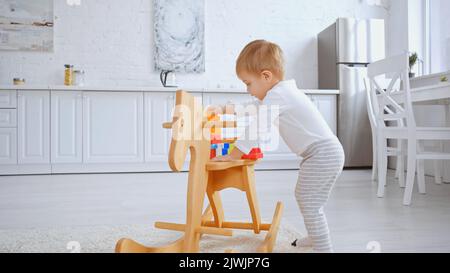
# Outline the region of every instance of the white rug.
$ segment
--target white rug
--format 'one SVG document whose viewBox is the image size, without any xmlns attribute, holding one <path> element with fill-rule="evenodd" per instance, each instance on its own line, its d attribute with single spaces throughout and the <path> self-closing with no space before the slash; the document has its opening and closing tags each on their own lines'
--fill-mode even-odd
<svg viewBox="0 0 450 273">
<path fill-rule="evenodd" d="M 114 252 L 116 242 L 121 238 L 126 237 L 148 246 L 156 246 L 165 244 L 174 241 L 180 237 L 182 233 L 155 229 L 150 226 L 135 225 L 118 227 L 98 226 L 42 229 L 0 230 L 0 252 L 17 253 L 68 253 L 72 252 L 91 253 L 110 253 Z M 227 237 L 206 235 L 202 237 L 200 248 L 201 252 L 210 253 L 222 253 L 229 248 L 239 252 L 244 253 L 254 252 L 258 246 L 264 239 L 266 232 L 256 235 L 249 231 L 234 230 L 233 237 Z M 297 253 L 312 252 L 312 249 L 308 248 L 293 247 L 291 244 L 295 239 L 304 237 L 297 230 L 287 223 L 282 222 L 280 226 L 274 251 L 280 253 Z"/>
</svg>

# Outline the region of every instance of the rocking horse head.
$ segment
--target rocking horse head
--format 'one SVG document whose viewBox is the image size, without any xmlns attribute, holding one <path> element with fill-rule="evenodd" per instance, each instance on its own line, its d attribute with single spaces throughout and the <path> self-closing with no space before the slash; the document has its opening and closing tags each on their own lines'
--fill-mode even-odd
<svg viewBox="0 0 450 273">
<path fill-rule="evenodd" d="M 203 124 L 203 111 L 201 103 L 197 101 L 195 97 L 184 91 L 179 90 L 176 94 L 176 102 L 173 114 L 172 122 L 164 123 L 162 128 L 172 129 L 172 133 L 169 154 L 169 165 L 173 171 L 177 172 L 182 170 L 187 154 L 188 148 L 190 148 L 191 154 L 191 161 L 200 156 L 209 156 L 207 152 L 200 153 L 200 145 L 208 145 L 209 141 L 208 137 L 204 137 Z"/>
</svg>

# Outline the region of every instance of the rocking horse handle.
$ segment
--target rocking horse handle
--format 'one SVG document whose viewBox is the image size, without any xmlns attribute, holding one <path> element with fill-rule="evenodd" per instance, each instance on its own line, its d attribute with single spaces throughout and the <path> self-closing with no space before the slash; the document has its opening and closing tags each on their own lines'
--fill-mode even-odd
<svg viewBox="0 0 450 273">
<path fill-rule="evenodd" d="M 162 127 L 166 129 L 172 129 L 173 125 L 174 124 L 178 121 L 179 117 L 174 117 L 172 121 L 173 122 L 166 122 L 162 124 Z"/>
</svg>

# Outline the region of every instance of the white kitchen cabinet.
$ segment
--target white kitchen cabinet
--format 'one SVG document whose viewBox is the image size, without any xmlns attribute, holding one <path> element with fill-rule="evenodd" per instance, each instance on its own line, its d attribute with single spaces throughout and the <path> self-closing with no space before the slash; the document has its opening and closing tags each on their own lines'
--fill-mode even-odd
<svg viewBox="0 0 450 273">
<path fill-rule="evenodd" d="M 144 162 L 144 132 L 143 127 L 144 123 L 143 102 L 143 92 L 85 92 L 83 94 L 83 163 L 140 163 Z"/>
<path fill-rule="evenodd" d="M 247 94 L 231 93 L 203 93 L 202 99 L 205 106 L 208 105 L 224 105 L 228 103 L 230 104 L 234 104 L 245 103 L 252 101 L 252 97 L 251 96 Z"/>
<path fill-rule="evenodd" d="M 309 96 L 311 100 L 316 106 L 323 117 L 328 124 L 330 128 L 336 136 L 337 130 L 337 96 L 335 95 L 311 95 Z"/>
<path fill-rule="evenodd" d="M 82 91 L 65 91 L 51 91 L 51 163 L 82 163 Z"/>
<path fill-rule="evenodd" d="M 17 102 L 17 91 L 15 90 L 0 90 L 0 108 L 16 108 Z"/>
<path fill-rule="evenodd" d="M 175 89 L 152 88 L 148 89 L 123 89 L 119 88 L 90 90 L 82 88 L 59 87 L 46 89 L 17 87 L 4 87 L 0 92 L 0 175 L 28 174 L 112 172 L 138 172 L 169 171 L 168 159 L 171 131 L 162 128 L 162 123 L 171 120 L 173 107 L 175 103 Z M 276 131 L 280 144 L 272 151 L 265 151 L 263 160 L 257 165 L 256 169 L 298 169 L 299 158 L 290 151 Z M 216 90 L 201 90 L 189 92 L 199 99 L 204 106 L 209 105 L 239 104 L 252 101 L 252 96 L 243 92 L 231 92 Z M 325 94 L 316 92 L 308 93 L 334 132 L 336 125 L 336 95 L 330 92 Z M 245 117 L 238 120 L 238 129 L 222 129 L 223 137 L 233 137 L 244 133 L 248 121 Z M 189 157 L 188 153 L 184 170 L 188 169 Z"/>
<path fill-rule="evenodd" d="M 0 165 L 17 165 L 17 109 L 15 109 L 17 106 L 17 95 L 16 90 L 0 90 Z"/>
<path fill-rule="evenodd" d="M 175 93 L 157 92 L 144 94 L 144 102 L 145 116 L 144 120 L 145 136 L 145 162 L 167 162 L 170 143 L 171 130 L 162 128 L 162 124 L 172 120 L 172 110 L 175 104 Z"/>
<path fill-rule="evenodd" d="M 0 128 L 0 164 L 17 164 L 17 129 L 15 128 Z"/>
<path fill-rule="evenodd" d="M 11 127 L 15 128 L 16 126 L 17 128 L 17 110 L 15 109 L 0 109 L 0 128 Z"/>
<path fill-rule="evenodd" d="M 50 104 L 49 106 L 50 96 L 49 91 L 31 90 L 18 91 L 18 104 L 17 108 L 18 114 L 17 128 L 18 134 L 18 164 L 50 164 Z"/>
<path fill-rule="evenodd" d="M 151 169 L 157 171 L 166 171 L 170 170 L 168 163 L 168 156 L 171 140 L 171 130 L 162 128 L 162 124 L 172 120 L 173 114 L 172 112 L 175 105 L 175 92 L 148 92 L 144 94 L 144 119 L 145 141 L 145 161 L 149 163 Z M 201 93 L 194 93 L 193 95 L 201 104 L 202 98 Z M 189 163 L 190 156 L 189 151 L 185 161 Z M 188 166 L 186 163 L 184 170 L 188 170 Z"/>
</svg>

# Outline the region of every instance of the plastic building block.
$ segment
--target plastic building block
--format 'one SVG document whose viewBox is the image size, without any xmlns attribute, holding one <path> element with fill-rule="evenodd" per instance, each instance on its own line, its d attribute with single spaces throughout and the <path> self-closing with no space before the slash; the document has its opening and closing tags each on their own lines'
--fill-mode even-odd
<svg viewBox="0 0 450 273">
<path fill-rule="evenodd" d="M 215 149 L 211 149 L 210 152 L 210 159 L 212 159 L 216 157 L 216 150 Z"/>
<path fill-rule="evenodd" d="M 229 147 L 230 153 L 234 148 L 235 147 L 233 143 L 230 143 L 230 149 Z"/>
<path fill-rule="evenodd" d="M 217 114 L 213 113 L 207 117 L 208 121 L 216 121 L 220 120 L 220 118 Z"/>
<path fill-rule="evenodd" d="M 257 160 L 258 159 L 263 158 L 263 154 L 260 148 L 253 148 L 248 155 L 243 155 L 241 159 L 253 160 Z"/>
<path fill-rule="evenodd" d="M 223 142 L 222 139 L 221 135 L 215 134 L 211 134 L 211 144 L 219 144 Z"/>
<path fill-rule="evenodd" d="M 212 158 L 217 156 L 220 155 L 224 156 L 230 154 L 230 153 L 234 147 L 233 143 L 229 143 L 230 140 L 224 139 L 222 135 L 223 132 L 221 128 L 217 128 L 213 126 L 210 130 L 211 144 L 211 148 L 210 157 Z M 207 117 L 208 121 L 219 121 L 220 117 L 216 114 L 212 114 Z M 211 151 L 214 150 L 214 153 Z"/>
</svg>

